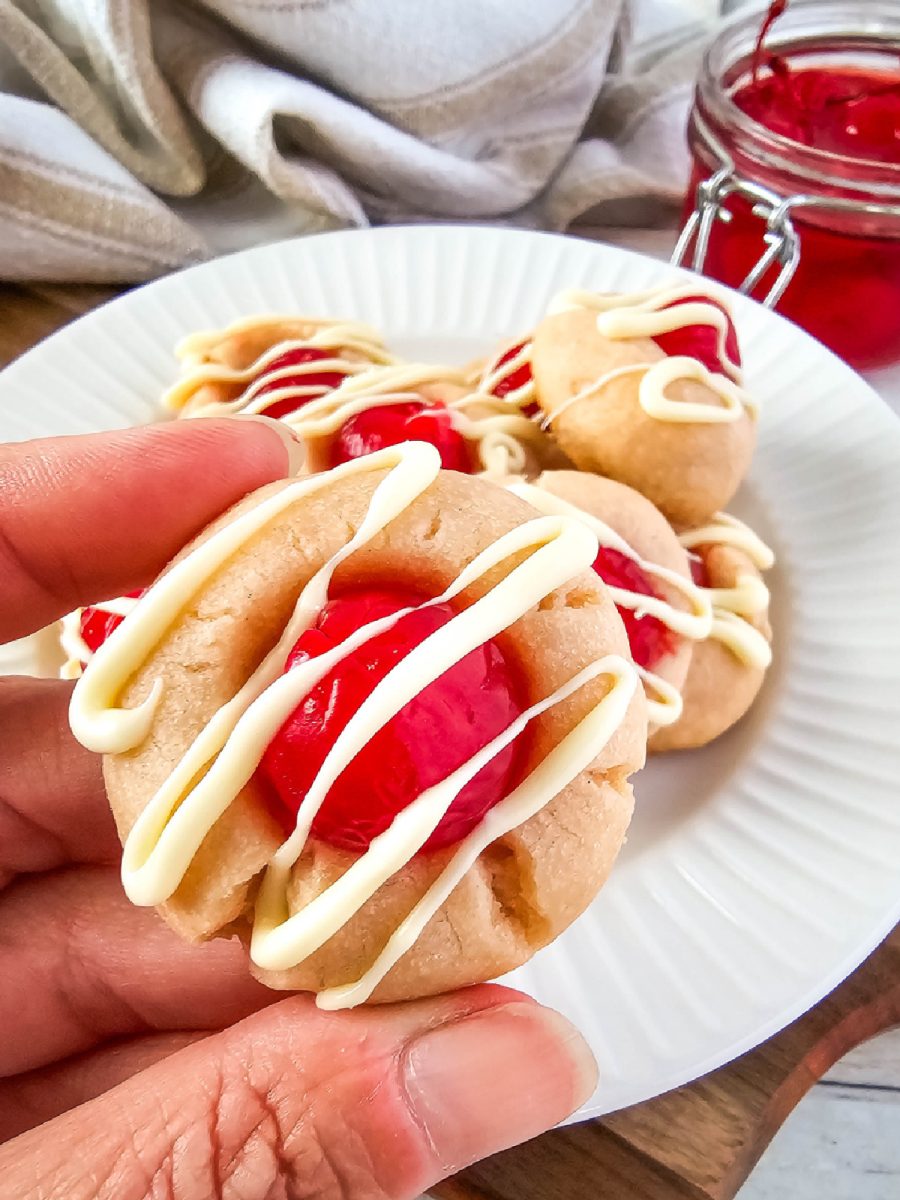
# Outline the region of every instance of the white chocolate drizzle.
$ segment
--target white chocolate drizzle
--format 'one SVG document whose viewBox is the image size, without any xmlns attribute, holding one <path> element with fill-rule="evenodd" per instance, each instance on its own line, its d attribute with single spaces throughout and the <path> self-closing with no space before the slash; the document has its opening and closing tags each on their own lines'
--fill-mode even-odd
<svg viewBox="0 0 900 1200">
<path fill-rule="evenodd" d="M 741 574 L 732 588 L 707 588 L 713 610 L 713 619 L 710 637 L 722 643 L 745 665 L 763 670 L 773 661 L 770 642 L 750 619 L 767 611 L 770 598 L 769 590 L 763 580 L 753 574 Z M 682 546 L 690 552 L 703 545 L 723 545 L 739 550 L 747 556 L 759 571 L 770 569 L 775 563 L 774 553 L 753 530 L 733 516 L 720 512 L 715 514 L 707 525 L 684 532 L 679 537 Z"/>
<path fill-rule="evenodd" d="M 716 512 L 706 525 L 682 532 L 678 537 L 682 546 L 689 551 L 703 544 L 725 545 L 739 550 L 746 554 L 760 571 L 771 569 L 775 562 L 774 552 L 750 527 L 731 515 L 723 512 Z"/>
<path fill-rule="evenodd" d="M 478 391 L 491 394 L 514 374 L 526 366 L 529 368 L 529 378 L 525 383 L 506 392 L 502 398 L 522 409 L 536 401 L 535 385 L 530 371 L 531 359 L 531 334 L 506 343 L 484 367 L 477 378 Z M 518 345 L 519 349 L 506 362 L 500 361 Z"/>
<path fill-rule="evenodd" d="M 631 545 L 600 519 L 570 503 L 536 483 L 514 480 L 505 484 L 506 488 L 545 514 L 566 515 L 577 519 L 587 526 L 596 537 L 600 547 L 613 549 L 629 558 L 647 575 L 674 589 L 688 604 L 689 610 L 678 608 L 661 598 L 609 585 L 608 590 L 617 605 L 634 611 L 636 617 L 653 616 L 681 636 L 693 640 L 702 640 L 709 636 L 712 619 L 712 606 L 705 590 L 675 571 L 643 559 Z"/>
<path fill-rule="evenodd" d="M 272 971 L 293 967 L 325 942 L 424 844 L 461 788 L 533 718 L 595 678 L 609 678 L 607 693 L 553 751 L 461 841 L 443 870 L 356 983 L 319 994 L 319 1007 L 343 1008 L 366 999 L 398 958 L 408 949 L 483 849 L 543 807 L 589 765 L 621 724 L 638 684 L 633 665 L 614 655 L 596 660 L 530 709 L 446 779 L 416 798 L 337 881 L 297 913 L 289 914 L 288 888 L 292 871 L 304 849 L 312 821 L 337 777 L 367 743 L 406 703 L 477 646 L 493 638 L 550 593 L 591 565 L 597 553 L 597 539 L 583 523 L 565 516 L 541 516 L 517 526 L 476 556 L 444 593 L 423 606 L 447 602 L 513 556 L 529 553 L 485 594 L 420 643 L 383 678 L 340 733 L 300 807 L 295 830 L 277 850 L 265 872 L 257 898 L 250 952 L 255 963 Z M 305 695 L 336 663 L 402 618 L 404 610 L 365 625 L 327 653 L 283 671 L 291 649 L 324 606 L 334 570 L 401 513 L 436 479 L 440 466 L 439 453 L 428 443 L 405 443 L 341 465 L 330 473 L 294 482 L 250 508 L 186 556 L 145 593 L 136 612 L 99 649 L 73 692 L 69 718 L 75 735 L 90 749 L 116 754 L 140 745 L 149 733 L 163 680 L 153 681 L 148 696 L 132 709 L 117 706 L 121 691 L 177 617 L 215 571 L 251 537 L 297 501 L 345 476 L 388 470 L 374 490 L 362 523 L 347 543 L 321 567 L 302 590 L 281 638 L 235 696 L 214 714 L 137 819 L 125 843 L 121 873 L 126 892 L 136 904 L 158 904 L 173 896 L 204 837 L 252 776 L 270 740 Z"/>
<path fill-rule="evenodd" d="M 683 700 L 680 691 L 660 676 L 635 663 L 635 668 L 643 683 L 647 704 L 649 723 L 651 727 L 662 727 L 674 724 L 683 713 Z"/>
<path fill-rule="evenodd" d="M 524 443 L 540 437 L 533 422 L 523 416 L 516 405 L 481 391 L 468 391 L 468 374 L 460 368 L 410 363 L 399 363 L 388 366 L 371 368 L 347 379 L 336 389 L 308 403 L 283 420 L 311 446 L 311 466 L 326 466 L 316 449 L 318 443 L 335 435 L 350 418 L 371 408 L 413 401 L 424 402 L 426 406 L 421 415 L 450 413 L 453 428 L 476 447 L 484 474 L 493 477 L 522 469 L 525 463 Z M 463 394 L 444 403 L 430 403 L 421 393 L 420 388 L 447 385 Z"/>
<path fill-rule="evenodd" d="M 298 319 L 284 316 L 247 317 L 223 330 L 190 334 L 177 346 L 176 355 L 187 368 L 186 373 L 163 395 L 163 405 L 172 410 L 182 410 L 201 387 L 213 384 L 233 386 L 246 385 L 237 397 L 229 401 L 215 401 L 191 408 L 185 415 L 193 417 L 227 414 L 260 414 L 279 402 L 295 400 L 299 403 L 324 394 L 329 390 L 319 383 L 287 382 L 308 376 L 335 374 L 351 377 L 370 368 L 373 364 L 384 365 L 393 361 L 377 334 L 367 326 L 354 322 L 302 321 L 315 329 L 308 337 L 277 340 L 244 369 L 204 360 L 212 349 L 232 337 L 271 329 L 273 338 L 277 338 L 284 324 Z M 330 352 L 329 357 L 271 368 L 287 352 L 312 349 Z M 284 387 L 272 388 L 279 380 L 285 380 Z"/>
<path fill-rule="evenodd" d="M 546 423 L 550 424 L 575 402 L 600 394 L 609 383 L 625 374 L 639 371 L 638 401 L 644 412 L 655 419 L 675 423 L 707 424 L 728 423 L 741 419 L 745 412 L 755 415 L 753 402 L 742 386 L 742 375 L 739 365 L 730 359 L 727 352 L 727 317 L 717 304 L 694 299 L 687 303 L 677 302 L 697 295 L 703 285 L 699 281 L 626 295 L 595 293 L 575 289 L 561 293 L 549 304 L 548 315 L 582 308 L 597 311 L 597 331 L 610 340 L 651 338 L 699 323 L 713 327 L 718 335 L 718 355 L 724 373 L 712 372 L 696 359 L 686 356 L 666 356 L 655 362 L 640 363 L 613 369 L 566 401 L 550 414 Z M 673 400 L 666 392 L 678 380 L 694 380 L 705 386 L 718 400 L 718 404 Z"/>
<path fill-rule="evenodd" d="M 694 640 L 704 640 L 712 631 L 713 615 L 711 600 L 706 591 L 675 571 L 643 559 L 630 544 L 599 518 L 569 503 L 543 487 L 539 479 L 534 484 L 514 479 L 505 483 L 506 488 L 544 513 L 571 516 L 581 521 L 596 535 L 600 547 L 613 549 L 629 558 L 647 575 L 671 587 L 687 601 L 690 611 L 678 608 L 663 599 L 607 584 L 608 589 L 616 605 L 632 610 L 637 618 L 653 616 L 681 636 Z M 650 720 L 656 727 L 673 724 L 680 716 L 683 708 L 680 692 L 659 675 L 635 664 L 638 673 L 644 684 Z"/>
<path fill-rule="evenodd" d="M 83 637 L 81 630 L 81 622 L 85 608 L 79 608 L 61 618 L 60 625 L 60 644 L 66 656 L 66 660 L 60 669 L 60 678 L 70 680 L 78 678 L 82 673 L 82 665 L 89 662 L 93 654 Z M 131 613 L 138 601 L 136 597 L 122 597 L 100 602 L 89 606 L 98 612 L 125 617 Z"/>
</svg>

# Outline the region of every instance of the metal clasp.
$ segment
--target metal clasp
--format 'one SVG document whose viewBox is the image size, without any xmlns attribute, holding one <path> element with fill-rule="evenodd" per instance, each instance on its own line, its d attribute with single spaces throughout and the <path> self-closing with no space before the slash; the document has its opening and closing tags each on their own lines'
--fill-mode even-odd
<svg viewBox="0 0 900 1200">
<path fill-rule="evenodd" d="M 766 223 L 762 236 L 765 249 L 738 289 L 741 293 L 750 294 L 772 266 L 777 264 L 781 267 L 778 276 L 761 303 L 771 309 L 778 303 L 796 271 L 800 258 L 800 241 L 789 212 L 797 203 L 808 201 L 807 197 L 784 197 L 764 186 L 742 178 L 729 163 L 698 185 L 695 208 L 682 230 L 671 258 L 672 265 L 683 266 L 692 242 L 693 252 L 690 265 L 695 271 L 702 272 L 707 256 L 711 234 L 716 220 L 729 223 L 733 215 L 724 205 L 725 199 L 736 194 L 750 202 L 753 214 Z"/>
<path fill-rule="evenodd" d="M 681 232 L 671 258 L 672 265 L 683 266 L 692 242 L 694 247 L 690 266 L 699 273 L 703 270 L 715 221 L 730 222 L 734 216 L 723 203 L 733 194 L 750 201 L 752 213 L 766 224 L 762 236 L 766 248 L 737 290 L 749 295 L 774 265 L 780 266 L 779 274 L 761 303 L 772 309 L 781 298 L 795 273 L 801 257 L 801 240 L 792 220 L 792 212 L 804 208 L 821 213 L 852 214 L 900 219 L 900 204 L 857 200 L 848 198 L 800 194 L 785 197 L 771 189 L 740 176 L 730 161 L 726 161 L 712 176 L 698 185 L 695 208 Z"/>
</svg>

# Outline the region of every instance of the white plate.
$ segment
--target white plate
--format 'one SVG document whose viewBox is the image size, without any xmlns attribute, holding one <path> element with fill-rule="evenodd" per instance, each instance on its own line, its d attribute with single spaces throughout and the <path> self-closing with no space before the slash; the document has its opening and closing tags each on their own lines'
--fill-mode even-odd
<svg viewBox="0 0 900 1200">
<path fill-rule="evenodd" d="M 637 808 L 629 842 L 606 888 L 586 916 L 511 980 L 567 1015 L 585 1032 L 601 1065 L 602 1082 L 583 1117 L 629 1105 L 695 1078 L 764 1040 L 821 998 L 864 958 L 900 916 L 900 424 L 856 374 L 789 323 L 736 296 L 734 302 L 750 386 L 762 404 L 759 451 L 738 506 L 774 543 L 780 563 L 773 577 L 777 660 L 753 714 L 729 735 L 702 751 L 656 760 L 636 781 Z M 329 234 L 257 249 L 213 262 L 142 288 L 79 320 L 26 355 L 0 377 L 0 440 L 85 431 L 153 420 L 160 391 L 174 378 L 173 344 L 184 334 L 265 309 L 353 317 L 382 328 L 395 349 L 411 356 L 463 361 L 532 326 L 555 290 L 575 286 L 607 290 L 638 290 L 672 274 L 658 262 L 597 244 L 520 231 L 424 226 Z M 40 669 L 31 647 L 5 652 L 5 669 Z"/>
</svg>

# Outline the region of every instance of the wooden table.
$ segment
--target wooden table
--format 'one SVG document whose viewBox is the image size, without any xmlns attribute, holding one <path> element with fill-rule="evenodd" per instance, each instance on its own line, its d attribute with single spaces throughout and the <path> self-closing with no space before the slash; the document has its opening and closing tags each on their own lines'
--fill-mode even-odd
<svg viewBox="0 0 900 1200">
<path fill-rule="evenodd" d="M 483 1162 L 433 1190 L 439 1200 L 724 1200 L 734 1196 L 772 1137 L 802 1096 L 835 1062 L 857 1044 L 894 1025 L 900 1025 L 900 926 L 838 989 L 807 1014 L 757 1049 L 690 1085 L 611 1116 L 553 1132 Z M 68 321 L 117 294 L 112 288 L 44 286 L 37 288 L 0 287 L 0 367 Z"/>
</svg>

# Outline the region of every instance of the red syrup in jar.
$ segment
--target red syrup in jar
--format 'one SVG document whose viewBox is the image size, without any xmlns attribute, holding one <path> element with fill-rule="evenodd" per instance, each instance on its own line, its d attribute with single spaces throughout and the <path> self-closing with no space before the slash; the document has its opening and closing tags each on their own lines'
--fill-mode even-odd
<svg viewBox="0 0 900 1200">
<path fill-rule="evenodd" d="M 346 377 L 344 371 L 332 371 L 300 373 L 294 376 L 287 375 L 263 384 L 255 389 L 254 398 L 288 387 L 316 388 L 315 392 L 287 398 L 275 402 L 260 411 L 272 418 L 287 416 L 301 408 L 307 403 L 322 396 L 340 385 Z M 292 366 L 298 366 L 317 361 L 333 358 L 340 354 L 337 349 L 323 349 L 316 347 L 304 347 L 285 352 L 268 364 L 262 376 Z"/>
<path fill-rule="evenodd" d="M 434 445 L 439 451 L 443 469 L 467 473 L 474 472 L 473 462 L 466 439 L 453 425 L 451 411 L 441 404 L 410 401 L 368 408 L 349 418 L 337 433 L 331 445 L 329 465 L 332 467 L 407 441 L 423 441 Z"/>
<path fill-rule="evenodd" d="M 716 60 L 719 79 L 701 77 L 689 132 L 694 159 L 686 212 L 693 210 L 697 187 L 719 164 L 709 147 L 703 127 L 711 131 L 733 160 L 738 174 L 784 197 L 800 194 L 825 198 L 893 204 L 900 202 L 900 71 L 835 59 L 838 33 L 829 31 L 827 38 L 795 36 L 784 53 L 767 51 L 765 42 L 775 21 L 787 11 L 787 18 L 776 26 L 788 36 L 793 12 L 782 0 L 775 0 L 749 57 L 749 71 L 734 73 L 712 47 L 704 67 L 704 75 Z M 900 360 L 900 216 L 806 208 L 795 208 L 791 216 L 801 244 L 798 269 L 777 306 L 779 312 L 798 323 L 858 369 L 869 369 Z M 746 199 L 733 195 L 724 202 L 733 219 L 714 225 L 703 270 L 706 274 L 737 287 L 762 255 L 764 225 Z M 853 22 L 852 6 L 821 5 L 826 18 Z M 773 266 L 752 293 L 762 300 L 778 275 Z M 829 63 L 815 66 L 804 59 L 821 49 L 830 52 Z M 797 20 L 809 20 L 813 10 L 796 9 Z M 847 39 L 858 56 L 861 38 Z M 724 48 L 729 37 L 737 44 L 737 33 L 721 35 Z"/>
<path fill-rule="evenodd" d="M 616 605 L 625 627 L 633 659 L 640 666 L 650 671 L 665 657 L 677 650 L 677 635 L 655 616 L 638 617 L 632 609 Z M 601 547 L 592 568 L 608 585 L 644 595 L 661 598 L 643 569 L 628 556 L 614 549 Z"/>
<path fill-rule="evenodd" d="M 367 744 L 334 782 L 312 825 L 311 835 L 336 847 L 362 853 L 376 835 L 387 829 L 396 815 L 426 789 L 445 778 L 500 733 L 527 707 L 518 673 L 492 640 L 472 651 L 404 706 Z M 349 720 L 388 672 L 417 645 L 455 616 L 449 603 L 415 610 L 350 655 L 315 686 L 273 738 L 257 770 L 274 811 L 288 831 L 326 755 Z M 349 592 L 327 603 L 314 625 L 301 636 L 291 654 L 287 668 L 326 652 L 366 623 L 424 602 L 426 596 L 397 588 L 367 588 Z M 519 780 L 523 734 L 483 767 L 459 793 L 423 849 L 434 850 L 459 842 Z"/>
</svg>

